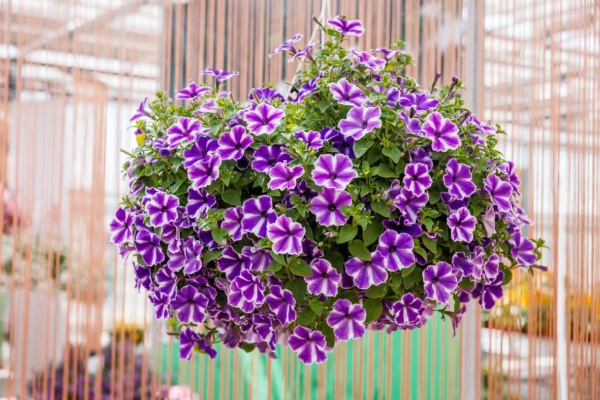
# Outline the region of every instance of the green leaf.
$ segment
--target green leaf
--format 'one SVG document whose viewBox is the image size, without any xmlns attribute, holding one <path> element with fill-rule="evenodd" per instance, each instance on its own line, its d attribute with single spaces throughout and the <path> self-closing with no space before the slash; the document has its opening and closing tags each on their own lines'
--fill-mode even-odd
<svg viewBox="0 0 600 400">
<path fill-rule="evenodd" d="M 316 317 L 316 315 L 312 310 L 312 309 L 308 307 L 302 310 L 298 315 L 296 321 L 297 324 L 303 326 L 307 326 L 311 324 L 315 321 Z"/>
<path fill-rule="evenodd" d="M 228 189 L 226 190 L 225 190 L 222 196 L 222 200 L 228 204 L 235 206 L 241 205 L 240 196 L 240 190 Z"/>
<path fill-rule="evenodd" d="M 382 303 L 380 299 L 367 299 L 364 303 L 364 308 L 366 312 L 366 318 L 364 323 L 368 323 L 380 317 L 383 311 L 383 307 Z"/>
<path fill-rule="evenodd" d="M 474 288 L 475 284 L 474 282 L 467 278 L 465 278 L 461 280 L 458 285 L 459 288 L 470 289 Z M 506 275 L 505 276 L 506 278 Z"/>
<path fill-rule="evenodd" d="M 387 293 L 388 289 L 388 287 L 385 283 L 377 286 L 372 286 L 367 289 L 365 293 L 365 294 L 367 298 L 380 298 L 384 297 Z"/>
<path fill-rule="evenodd" d="M 212 236 L 216 243 L 220 244 L 222 243 L 224 238 L 227 236 L 229 230 L 222 228 L 218 229 L 213 229 L 212 232 Z"/>
<path fill-rule="evenodd" d="M 398 163 L 400 159 L 401 155 L 401 153 L 398 147 L 394 146 L 390 148 L 386 147 L 383 148 L 382 153 L 387 156 L 391 158 L 394 162 L 394 163 Z"/>
<path fill-rule="evenodd" d="M 316 315 L 320 316 L 322 313 L 323 308 L 323 304 L 321 301 L 317 301 L 315 302 L 311 302 L 310 304 L 310 308 L 314 311 Z"/>
<path fill-rule="evenodd" d="M 422 218 L 421 221 L 426 228 L 428 232 L 431 232 L 433 228 L 434 222 L 429 218 Z"/>
<path fill-rule="evenodd" d="M 439 202 L 441 197 L 440 198 L 440 193 L 437 191 L 432 190 L 428 192 L 429 196 L 429 204 L 433 205 Z"/>
<path fill-rule="evenodd" d="M 341 243 L 345 243 L 353 239 L 356 235 L 358 231 L 358 227 L 350 225 L 344 225 L 341 229 L 338 238 L 337 242 L 341 244 Z"/>
<path fill-rule="evenodd" d="M 243 350 L 248 353 L 252 352 L 255 348 L 256 346 L 253 344 L 249 344 L 251 343 L 244 342 L 241 347 L 242 349 Z"/>
<path fill-rule="evenodd" d="M 328 261 L 329 261 L 334 268 L 339 272 L 341 273 L 343 271 L 345 259 L 341 253 L 337 251 L 332 251 L 334 252 L 327 252 L 327 254 L 323 257 Z"/>
<path fill-rule="evenodd" d="M 424 234 L 421 238 L 423 243 L 425 247 L 433 253 L 435 254 L 437 251 L 436 241 L 433 239 L 425 235 Z"/>
<path fill-rule="evenodd" d="M 347 291 L 341 291 L 338 296 L 340 298 L 349 300 L 354 304 L 358 303 L 358 298 L 356 292 L 352 291 L 353 290 L 349 290 Z"/>
<path fill-rule="evenodd" d="M 371 254 L 365 245 L 361 240 L 355 240 L 349 243 L 348 249 L 351 254 L 356 257 L 362 260 L 366 261 L 370 261 L 372 257 Z"/>
<path fill-rule="evenodd" d="M 513 275 L 512 271 L 507 269 L 507 270 L 504 271 L 505 273 L 504 279 L 503 280 L 502 285 L 506 285 L 512 281 Z"/>
<path fill-rule="evenodd" d="M 143 146 L 145 142 L 146 136 L 145 134 L 139 134 L 134 138 L 136 138 L 136 142 L 138 145 L 139 146 Z"/>
<path fill-rule="evenodd" d="M 331 348 L 333 348 L 335 344 L 335 337 L 333 329 L 324 321 L 322 321 L 317 327 L 320 332 L 322 332 L 326 339 L 327 346 Z"/>
<path fill-rule="evenodd" d="M 329 103 L 326 101 L 320 101 L 318 105 L 319 108 L 322 113 L 326 113 L 325 112 L 329 106 Z"/>
<path fill-rule="evenodd" d="M 381 215 L 386 218 L 390 218 L 390 214 L 389 207 L 386 202 L 382 201 L 371 202 L 371 207 L 373 211 L 380 215 Z"/>
<path fill-rule="evenodd" d="M 374 222 L 369 224 L 366 229 L 363 229 L 363 235 L 362 233 L 363 240 L 366 246 L 368 246 L 377 241 L 384 230 L 383 226 L 378 222 Z"/>
<path fill-rule="evenodd" d="M 281 264 L 276 261 L 272 261 L 268 266 L 266 270 L 266 271 L 275 272 L 276 272 L 282 269 L 282 264 Z"/>
<path fill-rule="evenodd" d="M 416 267 L 416 264 L 413 264 L 411 267 L 407 268 L 401 270 L 401 275 L 403 278 L 409 275 L 413 272 Z"/>
<path fill-rule="evenodd" d="M 294 298 L 296 302 L 296 306 L 300 306 L 305 303 L 304 298 L 307 292 L 307 286 L 303 279 L 297 279 L 295 280 L 289 281 L 284 284 L 284 288 L 292 292 Z"/>
<path fill-rule="evenodd" d="M 412 273 L 407 276 L 403 278 L 404 288 L 409 291 L 411 287 L 416 283 L 422 281 L 422 272 L 420 268 L 415 268 L 412 272 Z"/>
<path fill-rule="evenodd" d="M 353 149 L 355 154 L 355 157 L 358 158 L 362 157 L 367 151 L 374 143 L 374 142 L 369 139 L 364 138 L 354 143 Z"/>
<path fill-rule="evenodd" d="M 272 251 L 271 250 L 271 254 L 272 258 L 280 264 L 285 265 L 287 264 L 285 257 L 283 254 L 278 254 Z"/>
<path fill-rule="evenodd" d="M 295 275 L 303 277 L 309 277 L 313 275 L 313 272 L 309 265 L 303 259 L 299 258 L 294 258 L 289 261 L 289 267 L 291 272 Z"/>
<path fill-rule="evenodd" d="M 397 176 L 396 172 L 388 165 L 386 164 L 380 164 L 378 167 L 378 175 L 385 178 L 396 178 Z"/>
<path fill-rule="evenodd" d="M 203 260 L 203 264 L 206 264 L 211 261 L 217 259 L 221 256 L 223 250 L 221 249 L 219 250 L 213 250 L 207 251 L 204 255 Z"/>
</svg>

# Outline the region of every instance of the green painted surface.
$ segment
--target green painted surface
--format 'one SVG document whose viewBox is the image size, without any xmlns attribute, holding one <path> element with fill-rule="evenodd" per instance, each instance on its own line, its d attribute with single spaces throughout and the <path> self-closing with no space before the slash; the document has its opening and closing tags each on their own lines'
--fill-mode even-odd
<svg viewBox="0 0 600 400">
<path fill-rule="evenodd" d="M 328 362 L 323 366 L 304 367 L 287 348 L 277 347 L 277 359 L 271 361 L 271 398 L 276 400 L 293 399 L 318 399 L 318 381 L 324 379 L 326 399 L 359 398 L 360 379 L 362 383 L 362 399 L 401 399 L 403 383 L 409 384 L 410 399 L 459 399 L 459 336 L 453 338 L 449 320 L 442 321 L 438 318 L 420 330 L 409 333 L 395 332 L 390 335 L 380 332 L 371 332 L 368 340 L 351 341 L 345 349 L 337 349 L 328 354 Z M 233 391 L 234 381 L 238 384 L 238 398 L 245 399 L 250 397 L 248 391 L 252 390 L 252 399 L 268 399 L 267 356 L 256 353 L 238 352 L 238 371 L 233 371 L 234 352 L 219 347 L 217 359 L 213 360 L 198 354 L 194 363 L 194 387 L 202 393 L 201 399 L 208 399 L 208 385 L 213 384 L 212 399 L 225 400 L 235 400 Z M 171 378 L 172 384 L 189 385 L 191 377 L 189 362 L 179 359 L 177 341 L 172 344 Z M 162 359 L 154 361 L 161 367 L 162 376 L 167 377 L 168 345 L 164 343 L 162 354 L 157 355 Z M 344 372 L 346 384 L 341 393 L 336 393 L 336 381 Z M 403 354 L 403 335 L 411 335 L 410 345 L 407 349 L 409 354 Z M 310 397 L 305 391 L 308 374 L 311 381 Z M 337 364 L 341 365 L 339 357 L 346 362 L 341 371 L 336 371 Z M 368 386 L 368 375 L 372 368 L 373 386 Z M 291 380 L 293 371 L 297 371 L 295 382 L 287 383 Z M 213 380 L 209 382 L 209 368 L 213 373 Z M 362 371 L 358 366 L 362 354 Z M 367 361 L 372 352 L 372 364 Z M 325 377 L 318 374 L 326 369 Z M 224 374 L 224 363 L 229 372 Z M 408 356 L 410 361 L 402 362 Z M 391 379 L 388 385 L 388 375 Z"/>
</svg>

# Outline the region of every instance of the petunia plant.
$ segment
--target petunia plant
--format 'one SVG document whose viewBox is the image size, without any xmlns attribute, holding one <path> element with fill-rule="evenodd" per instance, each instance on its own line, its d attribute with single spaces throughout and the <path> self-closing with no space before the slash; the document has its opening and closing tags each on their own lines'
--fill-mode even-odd
<svg viewBox="0 0 600 400">
<path fill-rule="evenodd" d="M 130 152 L 123 170 L 130 187 L 109 227 L 122 256 L 132 255 L 137 287 L 145 289 L 158 319 L 168 319 L 172 334 L 179 336 L 181 357 L 189 359 L 195 350 L 215 357 L 215 343 L 273 354 L 277 343 L 290 346 L 304 363 L 322 363 L 337 342 L 361 338 L 367 329 L 391 331 L 423 327 L 435 312 L 458 325 L 469 301 L 478 302 L 485 311 L 493 307 L 516 268 L 545 269 L 537 265 L 544 242 L 529 240 L 523 229 L 530 223 L 520 205 L 520 181 L 512 164 L 495 148 L 501 129 L 481 122 L 466 107 L 459 93 L 462 83 L 454 77 L 448 86 L 423 88 L 403 72 L 411 60 L 398 41 L 392 47 L 361 51 L 344 47 L 345 37 L 363 35 L 363 23 L 336 17 L 321 26 L 328 41 L 301 45 L 303 37 L 298 33 L 272 52 L 271 57 L 289 56 L 289 61 L 301 61 L 304 65 L 286 95 L 269 86 L 253 89 L 246 99 L 235 100 L 223 85 L 239 73 L 208 69 L 203 74 L 215 78 L 215 85 L 191 83 L 176 93 L 181 106 L 159 92 L 153 102 L 143 101 L 132 118 L 138 146 Z"/>
</svg>

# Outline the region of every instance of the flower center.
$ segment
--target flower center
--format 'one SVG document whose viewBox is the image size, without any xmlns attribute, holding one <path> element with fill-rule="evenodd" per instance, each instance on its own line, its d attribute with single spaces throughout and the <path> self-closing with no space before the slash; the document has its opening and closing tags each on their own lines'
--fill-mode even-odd
<svg viewBox="0 0 600 400">
<path fill-rule="evenodd" d="M 397 247 L 393 245 L 389 247 L 389 251 L 391 252 L 395 252 L 397 249 Z"/>
<path fill-rule="evenodd" d="M 362 124 L 362 128 L 365 129 L 368 127 L 368 121 L 364 121 L 363 119 L 361 126 Z"/>
<path fill-rule="evenodd" d="M 259 214 L 263 217 L 266 217 L 267 216 L 267 212 L 265 211 L 263 211 Z"/>
<path fill-rule="evenodd" d="M 442 135 L 442 133 L 441 132 L 436 130 L 434 133 L 434 135 L 436 138 L 440 138 Z"/>
<path fill-rule="evenodd" d="M 242 146 L 242 145 L 238 143 L 235 147 L 236 150 L 241 150 Z"/>
<path fill-rule="evenodd" d="M 208 176 L 209 175 L 212 175 L 213 171 L 213 169 L 211 168 L 207 168 L 206 172 Z"/>
<path fill-rule="evenodd" d="M 342 145 L 343 148 L 348 148 L 350 146 L 348 142 L 344 142 Z"/>
<path fill-rule="evenodd" d="M 412 177 L 413 181 L 417 181 L 419 178 L 419 176 L 417 175 L 415 175 Z"/>
<path fill-rule="evenodd" d="M 163 213 L 167 211 L 167 207 L 165 206 L 164 205 L 161 209 L 161 213 L 162 211 Z"/>
<path fill-rule="evenodd" d="M 273 158 L 269 158 L 268 160 L 268 164 L 271 166 L 273 166 L 275 163 L 275 159 Z"/>
<path fill-rule="evenodd" d="M 437 283 L 441 280 L 437 277 L 434 277 L 432 280 L 432 283 Z"/>
<path fill-rule="evenodd" d="M 321 274 L 321 277 L 324 278 L 329 278 L 329 275 L 325 272 Z"/>
<path fill-rule="evenodd" d="M 328 207 L 329 211 L 333 212 L 334 211 L 335 211 L 337 207 L 336 206 L 335 204 L 330 204 Z"/>
<path fill-rule="evenodd" d="M 337 174 L 335 172 L 331 172 L 329 175 L 329 179 L 333 180 L 337 179 Z"/>
</svg>

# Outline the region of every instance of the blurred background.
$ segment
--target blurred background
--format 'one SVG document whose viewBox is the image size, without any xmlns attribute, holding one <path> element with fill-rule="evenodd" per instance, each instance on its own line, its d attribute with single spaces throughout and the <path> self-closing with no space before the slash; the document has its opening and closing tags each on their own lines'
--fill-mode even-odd
<svg viewBox="0 0 600 400">
<path fill-rule="evenodd" d="M 132 399 L 151 398 L 192 399 L 427 398 L 600 399 L 600 302 L 598 262 L 600 255 L 600 0 L 589 0 L 87 0 L 0 0 L 0 186 L 3 201 L 0 213 L 2 245 L 0 249 L 0 398 L 43 399 Z M 191 80 L 202 81 L 200 73 L 206 66 L 241 72 L 226 88 L 243 101 L 252 87 L 268 82 L 285 87 L 298 67 L 281 57 L 267 58 L 267 54 L 295 32 L 309 37 L 314 30 L 311 17 L 339 15 L 364 21 L 367 33 L 349 44 L 364 49 L 386 46 L 399 38 L 416 61 L 406 72 L 427 88 L 439 70 L 446 84 L 456 75 L 465 81 L 467 105 L 483 120 L 501 124 L 508 134 L 500 139 L 503 152 L 520 167 L 526 211 L 535 222 L 527 235 L 545 238 L 549 247 L 542 259 L 549 273 L 516 275 L 506 296 L 489 315 L 472 308 L 455 338 L 449 321 L 435 320 L 419 332 L 368 333 L 364 340 L 338 346 L 326 365 L 304 367 L 285 349 L 278 349 L 278 359 L 223 349 L 216 361 L 198 357 L 189 362 L 179 362 L 177 342 L 167 335 L 168 326 L 156 322 L 143 296 L 134 289 L 132 267 L 123 263 L 109 243 L 108 224 L 126 187 L 121 177 L 122 153 L 136 144 L 129 120 L 140 101 L 161 89 L 172 95 Z"/>
</svg>

